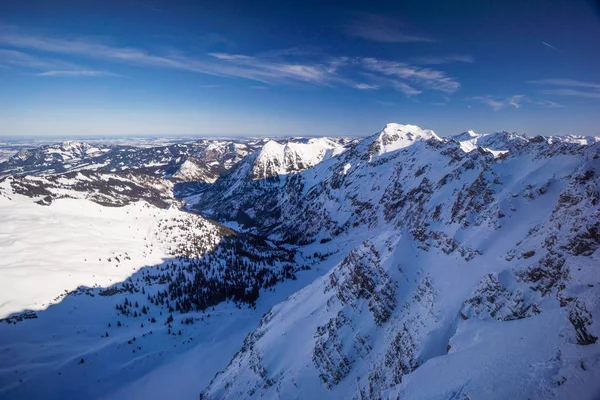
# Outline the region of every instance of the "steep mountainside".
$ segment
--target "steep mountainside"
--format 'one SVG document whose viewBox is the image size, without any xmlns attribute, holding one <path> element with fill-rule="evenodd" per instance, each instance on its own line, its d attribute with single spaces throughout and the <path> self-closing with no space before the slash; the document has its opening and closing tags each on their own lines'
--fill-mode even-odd
<svg viewBox="0 0 600 400">
<path fill-rule="evenodd" d="M 600 239 L 600 145 L 558 138 L 532 137 L 502 133 L 486 136 L 485 145 L 466 152 L 457 141 L 438 138 L 434 133 L 412 126 L 390 124 L 379 134 L 367 138 L 344 153 L 264 189 L 262 181 L 243 181 L 237 189 L 223 192 L 219 181 L 198 199 L 198 207 L 220 218 L 245 216 L 261 231 L 283 240 L 298 243 L 321 242 L 333 247 L 342 240 L 352 240 L 356 245 L 334 269 L 268 312 L 224 371 L 217 375 L 200 397 L 207 399 L 236 398 L 413 398 L 434 399 L 457 398 L 594 398 L 600 391 L 600 349 L 598 345 L 600 302 L 598 271 Z M 220 205 L 210 200 L 222 195 Z"/>
</svg>

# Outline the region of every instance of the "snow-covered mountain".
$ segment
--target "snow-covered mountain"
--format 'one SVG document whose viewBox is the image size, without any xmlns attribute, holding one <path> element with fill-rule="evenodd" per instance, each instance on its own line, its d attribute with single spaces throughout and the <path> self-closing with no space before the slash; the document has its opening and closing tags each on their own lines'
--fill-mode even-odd
<svg viewBox="0 0 600 400">
<path fill-rule="evenodd" d="M 271 140 L 264 144 L 254 160 L 252 168 L 252 179 L 255 180 L 296 173 L 312 167 L 325 159 L 333 157 L 344 151 L 344 146 L 339 143 L 327 138 L 318 138 L 316 139 L 311 139 L 306 142 L 297 142 L 289 141 L 285 143 L 281 143 Z"/>
<path fill-rule="evenodd" d="M 258 198 L 223 197 L 222 210 L 270 201 L 270 213 L 266 217 L 253 206 L 254 223 L 287 242 L 306 243 L 317 241 L 329 247 L 342 240 L 352 240 L 356 245 L 335 268 L 267 313 L 255 331 L 247 336 L 239 352 L 203 393 L 202 398 L 430 398 L 593 398 L 599 391 L 600 353 L 597 342 L 600 299 L 597 264 L 600 244 L 600 145 L 583 145 L 559 138 L 529 137 L 503 133 L 486 136 L 485 145 L 504 152 L 500 157 L 480 147 L 466 153 L 456 141 L 439 139 L 434 133 L 412 126 L 388 125 L 381 133 L 366 139 L 341 155 L 286 180 L 276 193 L 248 190 Z"/>
<path fill-rule="evenodd" d="M 469 152 L 475 150 L 478 146 L 478 140 L 485 135 L 479 134 L 472 130 L 468 130 L 468 131 L 461 133 L 457 135 L 451 136 L 452 139 L 460 143 L 461 147 L 465 152 Z"/>
<path fill-rule="evenodd" d="M 473 151 L 478 148 L 482 148 L 491 152 L 497 155 L 509 150 L 512 148 L 517 148 L 525 142 L 530 140 L 526 136 L 514 133 L 504 131 L 491 134 L 480 134 L 470 130 L 448 138 L 460 143 L 462 149 L 467 152 Z M 600 137 L 568 135 L 566 136 L 544 138 L 544 140 L 555 141 L 566 143 L 571 143 L 583 145 L 590 145 L 600 141 Z"/>
<path fill-rule="evenodd" d="M 193 398 L 212 399 L 256 398 L 443 399 L 565 398 L 595 399 L 600 391 L 600 274 L 600 144 L 596 138 L 530 136 L 504 132 L 483 135 L 470 131 L 448 138 L 414 125 L 387 124 L 381 132 L 361 140 L 326 138 L 180 144 L 144 148 L 111 147 L 97 159 L 75 149 L 68 161 L 45 161 L 48 148 L 33 150 L 3 170 L 8 176 L 0 181 L 0 214 L 6 217 L 0 233 L 0 318 L 0 393 L 2 398 Z M 127 159 L 127 168 L 115 168 Z"/>
<path fill-rule="evenodd" d="M 173 183 L 168 180 L 157 178 L 153 176 L 136 173 L 110 173 L 85 170 L 57 175 L 37 176 L 11 176 L 0 178 L 0 188 L 7 197 L 14 193 L 30 197 L 39 205 L 49 205 L 57 199 L 66 198 L 86 199 L 106 206 L 122 206 L 138 201 L 143 200 L 150 204 L 163 208 L 180 202 L 173 196 Z"/>
<path fill-rule="evenodd" d="M 338 154 L 350 140 L 346 138 L 321 138 L 311 139 L 294 138 L 290 139 L 271 139 L 201 140 L 157 146 L 143 146 L 100 144 L 93 144 L 77 141 L 68 141 L 56 144 L 45 145 L 32 149 L 23 149 L 5 161 L 0 163 L 0 176 L 17 175 L 38 175 L 61 174 L 80 170 L 117 173 L 122 172 L 137 172 L 178 182 L 194 182 L 211 183 L 250 154 L 259 151 L 253 170 L 256 179 L 297 172 L 313 166 L 324 159 Z"/>
<path fill-rule="evenodd" d="M 262 147 L 264 140 L 203 140 L 149 147 L 143 146 L 96 144 L 89 144 L 84 142 L 70 141 L 50 145 L 46 145 L 33 149 L 23 149 L 0 165 L 0 176 L 23 174 L 38 175 L 59 174 L 72 171 L 89 170 L 107 172 L 138 172 L 157 177 L 172 178 L 178 182 L 187 181 L 212 182 L 221 174 L 227 171 L 246 156 Z"/>
</svg>

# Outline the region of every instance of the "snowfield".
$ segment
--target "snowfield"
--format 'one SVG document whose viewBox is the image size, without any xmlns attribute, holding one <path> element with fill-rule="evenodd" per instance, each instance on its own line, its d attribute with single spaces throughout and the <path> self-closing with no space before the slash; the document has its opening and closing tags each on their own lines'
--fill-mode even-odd
<svg viewBox="0 0 600 400">
<path fill-rule="evenodd" d="M 93 287 L 98 286 L 106 287 L 123 280 L 144 266 L 157 264 L 167 257 L 158 244 L 153 232 L 159 219 L 178 213 L 175 209 L 168 211 L 150 207 L 145 201 L 122 207 L 104 207 L 90 201 L 77 199 L 59 199 L 50 206 L 42 207 L 23 195 L 4 195 L 0 196 L 0 214 L 3 220 L 0 226 L 0 246 L 2 253 L 0 260 L 0 318 L 4 318 L 12 313 L 29 309 L 42 310 L 48 307 L 57 296 L 81 286 Z"/>
</svg>

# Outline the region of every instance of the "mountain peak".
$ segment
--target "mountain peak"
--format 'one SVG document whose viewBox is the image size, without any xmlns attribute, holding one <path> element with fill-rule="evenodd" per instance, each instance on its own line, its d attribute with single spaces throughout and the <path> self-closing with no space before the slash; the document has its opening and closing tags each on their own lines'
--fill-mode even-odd
<svg viewBox="0 0 600 400">
<path fill-rule="evenodd" d="M 467 130 L 469 131 L 466 131 L 456 135 L 450 136 L 450 138 L 460 142 L 467 140 L 471 140 L 480 138 L 481 137 L 485 135 L 481 134 L 480 134 L 472 130 Z"/>
<path fill-rule="evenodd" d="M 523 145 L 528 142 L 528 138 L 525 136 L 514 132 L 500 131 L 487 135 L 483 136 L 478 140 L 477 144 L 481 147 L 497 151 L 500 150 L 510 150 Z"/>
<path fill-rule="evenodd" d="M 451 136 L 449 138 L 459 143 L 464 152 L 469 152 L 474 150 L 477 148 L 477 144 L 480 139 L 486 135 L 479 134 L 472 130 L 468 130 L 459 134 Z"/>
<path fill-rule="evenodd" d="M 320 162 L 337 154 L 343 150 L 343 146 L 326 138 L 313 138 L 305 142 L 288 141 L 284 144 L 271 140 L 265 143 L 260 151 L 257 155 L 253 168 L 253 179 L 261 179 L 281 175 L 296 173 L 305 169 L 312 167 Z"/>
<path fill-rule="evenodd" d="M 371 146 L 372 152 L 380 155 L 407 147 L 418 141 L 425 141 L 431 139 L 440 140 L 442 139 L 431 130 L 426 130 L 414 125 L 392 123 L 388 123 L 380 133 L 374 136 L 374 140 Z"/>
<path fill-rule="evenodd" d="M 60 143 L 59 146 L 64 148 L 81 147 L 91 147 L 87 143 L 76 140 L 67 140 Z"/>
</svg>

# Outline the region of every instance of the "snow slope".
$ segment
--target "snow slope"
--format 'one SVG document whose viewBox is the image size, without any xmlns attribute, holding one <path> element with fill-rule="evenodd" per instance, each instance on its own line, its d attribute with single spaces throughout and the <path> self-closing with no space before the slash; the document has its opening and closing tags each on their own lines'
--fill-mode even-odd
<svg viewBox="0 0 600 400">
<path fill-rule="evenodd" d="M 150 248 L 145 247 L 155 242 L 153 231 L 156 227 L 157 220 L 173 212 L 152 208 L 142 202 L 123 207 L 104 207 L 86 200 L 66 199 L 57 200 L 51 207 L 43 207 L 20 195 L 11 195 L 9 199 L 5 194 L 0 197 L 0 214 L 4 217 L 0 227 L 0 245 L 3 255 L 0 261 L 0 318 L 25 309 L 42 310 L 55 301 L 61 300 L 57 296 L 81 286 L 107 286 L 123 280 L 144 266 L 160 263 L 167 256 L 158 246 Z"/>
</svg>

